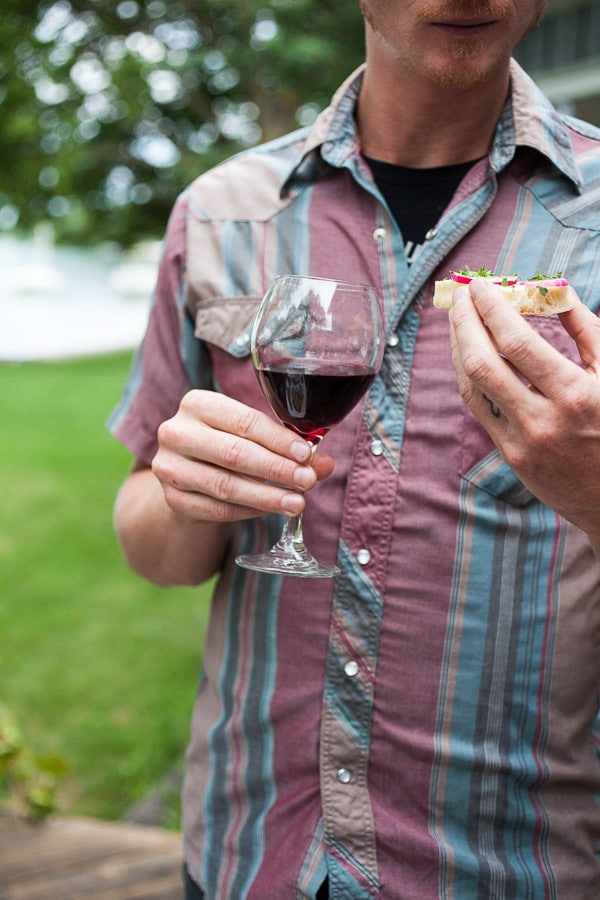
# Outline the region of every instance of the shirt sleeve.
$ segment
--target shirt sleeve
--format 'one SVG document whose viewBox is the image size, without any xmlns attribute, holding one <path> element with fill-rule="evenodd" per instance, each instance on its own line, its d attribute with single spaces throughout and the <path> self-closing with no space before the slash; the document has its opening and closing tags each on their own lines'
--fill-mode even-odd
<svg viewBox="0 0 600 900">
<path fill-rule="evenodd" d="M 190 360 L 191 344 L 196 343 L 186 307 L 185 262 L 187 201 L 182 196 L 175 205 L 168 224 L 158 275 L 145 335 L 135 355 L 122 397 L 107 421 L 108 430 L 142 463 L 150 465 L 157 449 L 157 431 L 160 424 L 175 414 L 182 396 L 197 382 L 193 369 L 199 360 Z"/>
</svg>

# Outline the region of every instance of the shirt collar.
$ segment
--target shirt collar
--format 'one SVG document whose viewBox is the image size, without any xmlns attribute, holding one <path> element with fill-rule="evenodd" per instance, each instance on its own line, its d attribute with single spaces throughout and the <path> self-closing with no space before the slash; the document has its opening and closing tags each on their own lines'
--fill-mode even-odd
<svg viewBox="0 0 600 900">
<path fill-rule="evenodd" d="M 300 154 L 282 185 L 282 194 L 306 184 L 314 183 L 327 174 L 331 167 L 342 167 L 360 146 L 354 116 L 365 68 L 364 63 L 345 80 L 335 94 L 330 105 L 319 115 L 310 130 L 301 148 Z"/>
<path fill-rule="evenodd" d="M 498 172 L 513 158 L 516 147 L 527 147 L 532 148 L 542 154 L 580 190 L 584 181 L 576 161 L 571 139 L 563 118 L 533 81 L 513 58 L 510 70 L 510 94 L 498 125 L 491 158 L 493 168 Z"/>
<path fill-rule="evenodd" d="M 529 147 L 541 153 L 580 189 L 583 182 L 568 132 L 561 115 L 513 58 L 510 67 L 511 90 L 498 125 L 490 157 L 492 168 L 499 173 L 512 159 L 518 146 Z M 318 117 L 308 134 L 297 159 L 282 186 L 282 194 L 308 183 L 314 183 L 326 175 L 331 167 L 343 167 L 360 147 L 354 116 L 365 68 L 364 64 L 348 77 L 335 94 L 330 105 Z"/>
</svg>

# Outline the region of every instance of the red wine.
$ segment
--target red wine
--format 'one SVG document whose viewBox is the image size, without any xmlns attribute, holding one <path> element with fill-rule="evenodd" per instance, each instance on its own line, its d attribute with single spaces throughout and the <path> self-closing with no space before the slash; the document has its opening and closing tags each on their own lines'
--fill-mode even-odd
<svg viewBox="0 0 600 900">
<path fill-rule="evenodd" d="M 259 368 L 257 374 L 264 393 L 276 415 L 287 426 L 309 441 L 317 443 L 331 427 L 341 421 L 350 411 L 366 391 L 375 377 L 375 371 L 367 366 L 355 365 L 340 365 L 320 360 L 295 360 L 289 364 L 274 368 Z"/>
</svg>

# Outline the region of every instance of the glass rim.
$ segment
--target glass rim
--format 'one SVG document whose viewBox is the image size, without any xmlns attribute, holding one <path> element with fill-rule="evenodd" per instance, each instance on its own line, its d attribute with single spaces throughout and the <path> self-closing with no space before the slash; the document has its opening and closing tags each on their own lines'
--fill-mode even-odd
<svg viewBox="0 0 600 900">
<path fill-rule="evenodd" d="M 357 290 L 364 289 L 371 290 L 378 294 L 378 289 L 373 285 L 366 282 L 351 281 L 324 276 L 308 274 L 286 273 L 282 273 L 273 277 L 272 285 L 279 281 L 290 280 L 320 282 L 330 284 L 338 284 L 340 288 Z"/>
</svg>

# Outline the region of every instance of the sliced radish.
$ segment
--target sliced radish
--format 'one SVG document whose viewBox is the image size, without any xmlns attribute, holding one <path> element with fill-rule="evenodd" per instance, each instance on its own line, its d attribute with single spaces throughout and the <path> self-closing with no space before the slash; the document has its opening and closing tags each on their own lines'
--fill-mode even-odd
<svg viewBox="0 0 600 900">
<path fill-rule="evenodd" d="M 501 286 L 506 285 L 512 286 L 520 280 L 515 276 L 487 276 L 487 278 L 490 282 Z M 472 281 L 473 277 L 483 277 L 478 275 L 471 276 L 458 272 L 451 272 L 450 278 L 457 283 L 464 284 L 468 284 Z"/>
<path fill-rule="evenodd" d="M 457 283 L 464 284 L 469 284 L 473 278 L 471 276 L 467 276 L 457 272 L 451 272 L 450 276 L 453 281 Z"/>
<path fill-rule="evenodd" d="M 561 287 L 569 285 L 567 279 L 560 277 L 555 278 L 545 279 L 534 279 L 525 281 L 521 283 L 540 287 L 548 288 L 553 287 Z"/>
</svg>

